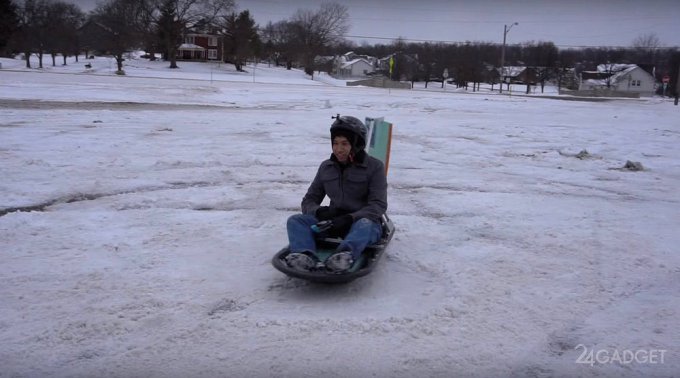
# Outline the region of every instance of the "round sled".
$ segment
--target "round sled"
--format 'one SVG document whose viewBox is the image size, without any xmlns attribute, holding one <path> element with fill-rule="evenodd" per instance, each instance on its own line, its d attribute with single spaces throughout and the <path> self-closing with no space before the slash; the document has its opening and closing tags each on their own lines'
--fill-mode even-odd
<svg viewBox="0 0 680 378">
<path fill-rule="evenodd" d="M 272 265 L 278 270 L 289 276 L 319 283 L 346 283 L 371 273 L 384 253 L 387 246 L 393 237 L 395 230 L 394 224 L 387 215 L 383 215 L 381 222 L 383 231 L 381 239 L 378 243 L 368 246 L 359 258 L 348 271 L 339 273 L 328 271 L 321 263 L 320 267 L 307 271 L 299 270 L 292 268 L 286 263 L 285 258 L 290 252 L 289 245 L 283 248 L 272 258 Z M 338 238 L 326 238 L 317 240 L 317 249 L 316 256 L 321 262 L 325 262 L 328 257 L 334 253 L 336 248 L 342 240 Z"/>
</svg>

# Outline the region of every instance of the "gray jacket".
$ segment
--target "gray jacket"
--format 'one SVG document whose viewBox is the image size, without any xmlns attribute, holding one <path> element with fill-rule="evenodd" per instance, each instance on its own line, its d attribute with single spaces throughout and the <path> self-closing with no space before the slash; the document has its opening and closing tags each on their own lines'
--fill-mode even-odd
<svg viewBox="0 0 680 378">
<path fill-rule="evenodd" d="M 314 215 L 326 195 L 330 198 L 330 208 L 338 215 L 351 214 L 355 221 L 361 218 L 367 218 L 378 223 L 387 209 L 387 184 L 384 165 L 381 161 L 362 152 L 356 161 L 343 169 L 332 154 L 330 159 L 322 162 L 315 177 L 302 201 L 301 207 L 304 214 Z"/>
</svg>

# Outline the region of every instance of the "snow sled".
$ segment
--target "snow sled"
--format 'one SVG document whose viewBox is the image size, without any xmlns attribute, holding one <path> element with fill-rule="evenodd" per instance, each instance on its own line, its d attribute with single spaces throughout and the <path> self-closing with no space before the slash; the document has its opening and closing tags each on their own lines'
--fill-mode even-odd
<svg viewBox="0 0 680 378">
<path fill-rule="evenodd" d="M 272 260 L 272 265 L 278 270 L 289 276 L 319 283 L 347 283 L 372 272 L 384 253 L 387 246 L 393 237 L 395 230 L 394 224 L 387 215 L 383 215 L 381 222 L 383 231 L 381 239 L 378 243 L 368 246 L 359 258 L 348 271 L 339 273 L 327 271 L 323 266 L 307 271 L 299 270 L 289 267 L 285 260 L 286 256 L 290 253 L 289 246 L 285 247 L 275 254 Z M 338 246 L 342 239 L 338 238 L 323 238 L 317 240 L 317 248 L 316 255 L 321 262 L 325 262 L 328 257 L 335 252 L 336 247 Z"/>
</svg>

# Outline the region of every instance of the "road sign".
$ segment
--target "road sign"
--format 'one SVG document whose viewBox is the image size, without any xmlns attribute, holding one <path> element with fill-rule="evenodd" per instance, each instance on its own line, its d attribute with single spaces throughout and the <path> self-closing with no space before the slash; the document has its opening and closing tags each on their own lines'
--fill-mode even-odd
<svg viewBox="0 0 680 378">
<path fill-rule="evenodd" d="M 448 78 L 449 74 L 448 70 L 449 69 L 445 68 L 442 75 L 444 79 Z"/>
<path fill-rule="evenodd" d="M 666 75 L 662 78 L 662 82 L 665 84 L 670 82 L 670 77 L 667 75 Z"/>
</svg>

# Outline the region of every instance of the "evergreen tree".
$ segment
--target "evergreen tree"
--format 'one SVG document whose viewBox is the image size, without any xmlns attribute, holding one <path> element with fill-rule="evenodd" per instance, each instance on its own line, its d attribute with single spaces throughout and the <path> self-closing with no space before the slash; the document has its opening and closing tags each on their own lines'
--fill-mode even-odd
<svg viewBox="0 0 680 378">
<path fill-rule="evenodd" d="M 157 23 L 159 38 L 162 41 L 164 50 L 163 53 L 163 58 L 170 61 L 170 68 L 178 68 L 177 63 L 177 49 L 181 42 L 183 27 L 177 16 L 176 1 L 172 0 L 165 0 L 162 4 L 160 10 L 160 16 Z"/>
<path fill-rule="evenodd" d="M 16 6 L 12 0 L 0 0 L 0 56 L 5 56 L 8 52 L 6 50 L 12 36 L 19 28 L 19 20 Z"/>
<path fill-rule="evenodd" d="M 258 55 L 261 47 L 260 40 L 255 22 L 248 10 L 242 11 L 238 16 L 234 12 L 225 18 L 225 38 L 224 49 L 227 59 L 233 63 L 238 71 L 243 71 L 243 66 L 248 58 Z"/>
</svg>

